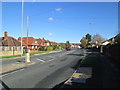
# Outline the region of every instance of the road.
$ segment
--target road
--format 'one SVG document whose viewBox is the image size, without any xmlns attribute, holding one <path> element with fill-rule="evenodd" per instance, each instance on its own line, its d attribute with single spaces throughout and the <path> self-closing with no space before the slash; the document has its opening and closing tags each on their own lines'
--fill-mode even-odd
<svg viewBox="0 0 120 90">
<path fill-rule="evenodd" d="M 80 59 L 84 56 L 84 52 L 86 51 L 79 49 L 72 49 L 74 50 L 66 51 L 65 51 L 54 53 L 43 55 L 35 55 L 31 57 L 31 60 L 35 62 L 37 62 L 36 63 L 26 68 L 24 68 L 20 70 L 9 73 L 6 74 L 1 76 L 2 77 L 2 81 L 10 88 L 52 88 L 57 85 L 69 78 L 73 73 L 77 67 L 77 66 L 80 61 Z M 24 58 L 18 58 L 20 59 L 16 59 L 21 61 Z M 3 64 L 7 64 L 7 59 L 6 62 Z"/>
</svg>

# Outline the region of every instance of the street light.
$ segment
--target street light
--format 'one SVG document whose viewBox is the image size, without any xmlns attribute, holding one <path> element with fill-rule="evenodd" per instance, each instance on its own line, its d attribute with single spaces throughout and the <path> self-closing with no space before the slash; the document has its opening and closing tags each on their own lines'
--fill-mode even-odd
<svg viewBox="0 0 120 90">
<path fill-rule="evenodd" d="M 22 15 L 21 22 L 21 58 L 23 53 L 22 46 L 22 38 L 23 30 L 24 18 L 24 0 L 22 0 L 22 10 L 21 14 L 22 12 L 21 17 Z"/>
<path fill-rule="evenodd" d="M 27 37 L 27 49 L 26 56 L 25 59 L 26 57 L 26 62 L 30 62 L 30 51 L 28 47 L 28 28 L 29 20 L 29 16 L 27 16 L 27 23 L 26 27 Z"/>
</svg>

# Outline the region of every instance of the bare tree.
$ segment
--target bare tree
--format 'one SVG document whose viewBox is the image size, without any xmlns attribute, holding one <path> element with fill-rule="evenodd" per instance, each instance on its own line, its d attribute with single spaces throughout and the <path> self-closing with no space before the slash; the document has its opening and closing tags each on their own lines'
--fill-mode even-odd
<svg viewBox="0 0 120 90">
<path fill-rule="evenodd" d="M 92 41 L 93 43 L 97 43 L 99 45 L 104 41 L 106 40 L 99 34 L 95 34 L 93 37 Z"/>
</svg>

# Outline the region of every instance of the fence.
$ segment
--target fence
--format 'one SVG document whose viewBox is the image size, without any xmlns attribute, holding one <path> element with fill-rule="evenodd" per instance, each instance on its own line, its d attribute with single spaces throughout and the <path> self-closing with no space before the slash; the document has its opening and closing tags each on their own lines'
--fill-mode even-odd
<svg viewBox="0 0 120 90">
<path fill-rule="evenodd" d="M 116 44 L 110 45 L 110 44 L 106 46 L 103 48 L 103 53 L 112 58 L 114 61 L 115 62 L 120 64 L 120 44 Z"/>
<path fill-rule="evenodd" d="M 20 46 L 0 46 L 0 56 L 11 56 L 11 55 L 20 55 L 21 54 L 21 47 Z M 23 50 L 22 51 L 23 51 Z M 23 52 L 22 52 L 23 53 Z"/>
</svg>

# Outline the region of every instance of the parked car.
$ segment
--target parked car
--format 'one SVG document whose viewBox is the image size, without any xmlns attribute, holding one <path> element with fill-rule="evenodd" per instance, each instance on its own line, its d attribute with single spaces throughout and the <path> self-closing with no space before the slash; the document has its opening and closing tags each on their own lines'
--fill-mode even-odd
<svg viewBox="0 0 120 90">
<path fill-rule="evenodd" d="M 70 47 L 66 47 L 67 52 L 68 51 L 72 49 Z"/>
</svg>

